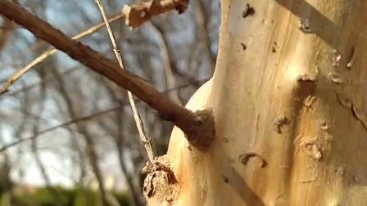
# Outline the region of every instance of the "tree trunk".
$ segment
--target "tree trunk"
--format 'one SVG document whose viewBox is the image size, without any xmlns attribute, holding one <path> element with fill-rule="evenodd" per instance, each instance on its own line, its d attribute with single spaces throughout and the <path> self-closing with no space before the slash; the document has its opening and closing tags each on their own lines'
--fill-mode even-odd
<svg viewBox="0 0 367 206">
<path fill-rule="evenodd" d="M 192 110 L 213 108 L 216 127 L 216 140 L 208 151 L 200 151 L 190 146 L 179 128 L 174 128 L 166 158 L 170 164 L 176 178 L 174 198 L 165 196 L 165 200 L 148 199 L 149 205 L 163 205 L 162 200 L 171 205 L 216 206 L 228 205 L 239 206 L 287 205 L 291 206 L 340 205 L 356 206 L 363 205 L 367 197 L 367 141 L 366 134 L 367 122 L 365 97 L 366 93 L 365 85 L 367 54 L 364 50 L 367 38 L 367 0 L 247 0 L 222 0 L 222 18 L 218 59 L 213 78 L 194 95 L 186 107 Z"/>
</svg>

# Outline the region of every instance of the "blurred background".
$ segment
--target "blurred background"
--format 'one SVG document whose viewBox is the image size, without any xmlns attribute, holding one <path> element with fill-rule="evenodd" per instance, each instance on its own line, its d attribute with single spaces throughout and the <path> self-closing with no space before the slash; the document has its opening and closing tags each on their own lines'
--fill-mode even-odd
<svg viewBox="0 0 367 206">
<path fill-rule="evenodd" d="M 8 92 L 0 96 L 0 205 L 36 205 L 121 205 L 138 206 L 146 204 L 142 194 L 142 180 L 141 169 L 147 161 L 146 153 L 141 143 L 127 98 L 127 92 L 103 77 L 91 71 L 61 52 L 57 52 L 34 67 L 11 86 Z M 184 106 L 192 94 L 213 75 L 217 53 L 220 18 L 220 1 L 200 0 L 191 0 L 188 10 L 180 16 L 174 11 L 155 17 L 140 28 L 131 31 L 124 23 L 124 19 L 119 19 L 111 24 L 122 53 L 126 69 L 147 80 L 170 99 Z M 69 36 L 73 36 L 103 21 L 94 0 L 20 0 L 17 2 L 39 17 L 45 20 Z M 7 20 L 0 17 L 0 88 L 11 75 L 52 47 L 43 41 L 35 38 L 31 33 Z M 137 100 L 137 104 L 148 136 L 153 138 L 152 142 L 155 155 L 166 154 L 172 124 L 161 121 L 151 108 Z M 104 27 L 79 41 L 81 41 L 116 62 L 107 32 Z M 134 4 L 138 1 L 114 0 L 101 0 L 109 17 L 118 14 L 125 4 Z"/>
</svg>

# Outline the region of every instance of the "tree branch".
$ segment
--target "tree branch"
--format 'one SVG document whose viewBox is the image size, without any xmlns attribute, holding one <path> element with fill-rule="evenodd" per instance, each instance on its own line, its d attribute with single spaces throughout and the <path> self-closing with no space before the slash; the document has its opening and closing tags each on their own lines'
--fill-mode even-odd
<svg viewBox="0 0 367 206">
<path fill-rule="evenodd" d="M 124 13 L 125 19 L 125 24 L 134 28 L 141 26 L 144 23 L 149 20 L 153 17 L 172 10 L 177 10 L 178 13 L 181 14 L 186 11 L 186 10 L 188 6 L 189 0 L 152 0 L 148 2 L 144 2 L 134 5 L 130 6 L 126 5 L 122 10 L 123 15 Z"/>
<path fill-rule="evenodd" d="M 60 31 L 54 28 L 49 24 L 41 19 L 33 15 L 25 9 L 14 3 L 4 0 L 0 0 L 0 14 L 9 19 L 22 26 L 31 32 L 37 37 L 46 41 L 58 49 L 64 52 L 74 59 L 114 82 L 118 85 L 130 91 L 135 95 L 157 111 L 162 119 L 167 121 L 171 121 L 185 133 L 190 143 L 199 148 L 205 148 L 209 146 L 214 137 L 214 121 L 210 112 L 202 112 L 194 113 L 168 100 L 152 86 L 141 78 L 125 70 L 123 70 L 115 63 L 88 47 L 77 41 L 73 41 Z"/>
</svg>

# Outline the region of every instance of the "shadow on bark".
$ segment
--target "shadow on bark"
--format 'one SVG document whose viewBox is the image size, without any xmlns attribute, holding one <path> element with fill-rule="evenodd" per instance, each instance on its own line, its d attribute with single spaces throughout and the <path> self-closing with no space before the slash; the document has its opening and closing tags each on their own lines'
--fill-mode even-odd
<svg viewBox="0 0 367 206">
<path fill-rule="evenodd" d="M 219 154 L 223 154 L 223 158 L 221 164 L 222 170 L 221 168 L 222 176 L 222 177 L 226 183 L 227 183 L 236 191 L 237 195 L 241 197 L 241 199 L 247 204 L 245 205 L 258 206 L 265 206 L 264 202 L 263 202 L 257 194 L 250 188 L 246 182 L 242 177 L 235 169 L 231 164 L 233 161 L 224 150 Z"/>
</svg>

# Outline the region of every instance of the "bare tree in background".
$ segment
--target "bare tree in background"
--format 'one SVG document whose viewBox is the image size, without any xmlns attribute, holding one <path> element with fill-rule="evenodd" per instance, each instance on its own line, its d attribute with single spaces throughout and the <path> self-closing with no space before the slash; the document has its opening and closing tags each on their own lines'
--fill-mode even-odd
<svg viewBox="0 0 367 206">
<path fill-rule="evenodd" d="M 100 76 L 90 71 L 64 54 L 57 53 L 43 61 L 29 71 L 4 94 L 0 96 L 1 134 L 0 139 L 4 148 L 16 140 L 30 137 L 28 141 L 23 141 L 6 149 L 16 161 L 16 170 L 26 171 L 22 162 L 27 160 L 29 154 L 33 154 L 35 164 L 46 185 L 52 185 L 54 171 L 43 156 L 52 155 L 59 160 L 61 165 L 67 165 L 69 169 L 64 171 L 70 178 L 71 182 L 84 187 L 87 174 L 93 174 L 101 186 L 99 190 L 105 206 L 107 201 L 104 185 L 104 176 L 113 173 L 120 184 L 125 183 L 131 195 L 131 204 L 136 205 L 144 205 L 145 200 L 142 196 L 140 171 L 147 158 L 139 138 L 127 100 L 126 91 Z M 123 54 L 124 61 L 129 70 L 144 78 L 165 94 L 167 98 L 182 105 L 186 103 L 194 91 L 213 75 L 218 40 L 220 1 L 196 0 L 190 2 L 189 10 L 180 16 L 172 12 L 155 17 L 138 29 L 132 31 L 125 26 L 122 19 L 114 22 L 111 25 Z M 51 0 L 42 2 L 27 0 L 21 4 L 70 36 L 74 35 L 102 21 L 95 5 L 94 1 L 78 0 L 63 2 Z M 3 19 L 0 29 L 0 81 L 3 83 L 15 72 L 50 48 L 48 44 L 31 36 L 28 32 Z M 138 107 L 148 135 L 152 138 L 153 148 L 157 156 L 165 154 L 172 126 L 169 122 L 163 122 L 144 104 L 139 102 Z M 115 61 L 106 30 L 102 28 L 81 41 Z M 114 0 L 104 2 L 105 11 L 110 15 L 117 14 L 126 3 L 134 3 Z M 113 168 L 103 166 L 112 159 Z M 56 191 L 49 190 L 56 199 Z"/>
</svg>

